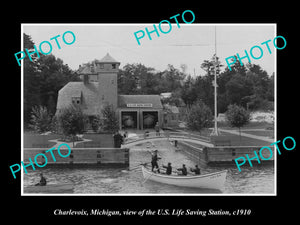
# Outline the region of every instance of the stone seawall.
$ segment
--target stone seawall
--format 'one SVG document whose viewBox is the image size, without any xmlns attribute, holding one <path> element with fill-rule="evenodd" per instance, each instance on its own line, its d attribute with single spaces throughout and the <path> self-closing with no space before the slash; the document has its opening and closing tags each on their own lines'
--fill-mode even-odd
<svg viewBox="0 0 300 225">
<path fill-rule="evenodd" d="M 192 143 L 188 143 L 180 141 L 178 144 L 179 149 L 183 151 L 196 163 L 200 165 L 205 166 L 211 164 L 211 165 L 218 164 L 224 164 L 235 165 L 235 159 L 239 157 L 246 157 L 245 154 L 248 154 L 249 158 L 255 157 L 254 151 L 258 153 L 262 146 L 222 146 L 210 147 L 195 145 Z M 271 152 L 267 151 L 262 151 L 262 156 L 265 158 L 269 158 Z M 274 162 L 274 149 L 273 151 L 273 155 L 270 159 L 266 161 L 260 160 L 260 161 L 272 163 Z M 258 160 L 255 158 L 252 161 L 254 162 Z"/>
<path fill-rule="evenodd" d="M 24 148 L 23 155 L 23 160 L 24 164 L 29 164 L 29 157 L 33 162 L 35 158 L 39 165 L 43 165 L 45 162 L 45 157 L 39 155 L 37 158 L 36 155 L 42 152 L 47 158 L 47 165 L 44 167 L 51 166 L 101 166 L 111 167 L 116 166 L 129 166 L 129 148 L 72 148 L 69 156 L 64 158 L 59 155 L 57 149 L 53 150 L 53 158 L 50 152 L 46 152 L 50 148 Z M 59 152 L 63 155 L 68 155 L 68 149 L 61 148 Z"/>
</svg>

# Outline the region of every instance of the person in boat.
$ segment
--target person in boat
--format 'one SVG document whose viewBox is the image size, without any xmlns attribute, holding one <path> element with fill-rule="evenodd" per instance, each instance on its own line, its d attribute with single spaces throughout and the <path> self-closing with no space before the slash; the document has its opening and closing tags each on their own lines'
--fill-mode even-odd
<svg viewBox="0 0 300 225">
<path fill-rule="evenodd" d="M 158 150 L 153 150 L 155 151 L 151 152 L 152 156 L 151 162 L 152 168 L 152 172 L 154 172 L 154 168 L 156 168 L 158 173 L 160 173 L 159 167 L 158 164 L 158 160 L 161 159 L 158 155 Z"/>
<path fill-rule="evenodd" d="M 195 164 L 195 168 L 190 168 L 190 171 L 195 173 L 195 175 L 200 175 L 201 174 L 200 169 L 197 164 L 196 166 Z"/>
<path fill-rule="evenodd" d="M 178 145 L 178 141 L 176 139 L 174 142 L 174 145 L 177 149 Z"/>
<path fill-rule="evenodd" d="M 38 183 L 34 186 L 46 186 L 47 182 L 45 176 L 44 178 L 43 173 L 40 173 L 40 178 L 41 178 L 39 182 L 40 183 Z"/>
<path fill-rule="evenodd" d="M 182 172 L 182 174 L 180 174 L 186 176 L 187 174 L 187 169 L 184 163 L 182 166 L 182 168 L 178 168 L 177 170 Z"/>
<path fill-rule="evenodd" d="M 167 166 L 164 165 L 161 167 L 166 168 L 166 173 L 167 175 L 171 175 L 172 173 L 172 167 L 170 162 L 169 161 Z"/>
</svg>

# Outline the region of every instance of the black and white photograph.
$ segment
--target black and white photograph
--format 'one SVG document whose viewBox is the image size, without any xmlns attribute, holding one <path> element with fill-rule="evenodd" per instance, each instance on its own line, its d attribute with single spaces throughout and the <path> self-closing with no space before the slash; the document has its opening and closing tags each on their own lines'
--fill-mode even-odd
<svg viewBox="0 0 300 225">
<path fill-rule="evenodd" d="M 178 24 L 165 21 L 159 25 L 149 24 L 22 24 L 22 38 L 23 50 L 16 55 L 16 63 L 22 63 L 23 93 L 23 107 L 22 112 L 23 130 L 22 167 L 15 166 L 11 168 L 14 177 L 22 173 L 22 195 L 276 195 L 276 131 L 276 49 L 284 51 L 286 39 L 276 34 L 276 24 L 191 24 L 193 11 L 185 11 L 186 18 Z M 285 140 L 289 149 L 293 140 Z"/>
<path fill-rule="evenodd" d="M 56 3 L 27 2 L 6 8 L 8 12 L 2 20 L 3 51 L 2 76 L 2 136 L 5 144 L 2 148 L 6 184 L 4 204 L 4 220 L 13 223 L 19 220 L 26 224 L 30 221 L 62 224 L 76 222 L 103 224 L 220 224 L 268 224 L 279 221 L 295 221 L 298 211 L 296 198 L 298 192 L 297 179 L 298 165 L 297 140 L 298 128 L 297 91 L 298 51 L 295 6 L 286 2 L 274 3 L 254 2 L 202 2 L 196 3 L 193 7 L 186 2 L 168 4 L 149 2 L 112 2 L 108 4 L 101 2 L 72 2 Z"/>
</svg>

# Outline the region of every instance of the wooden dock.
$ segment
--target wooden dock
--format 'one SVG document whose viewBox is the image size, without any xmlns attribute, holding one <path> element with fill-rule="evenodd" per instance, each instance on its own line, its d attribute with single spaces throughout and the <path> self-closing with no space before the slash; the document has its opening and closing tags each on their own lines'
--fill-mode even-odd
<svg viewBox="0 0 300 225">
<path fill-rule="evenodd" d="M 72 148 L 69 156 L 64 158 L 59 155 L 57 149 L 53 150 L 53 154 L 56 161 L 54 161 L 52 156 L 50 152 L 46 152 L 50 148 L 24 148 L 23 155 L 23 160 L 24 164 L 29 164 L 29 157 L 34 163 L 35 156 L 40 153 L 46 154 L 47 159 L 47 163 L 44 168 L 51 166 L 55 166 L 76 167 L 74 166 L 83 167 L 129 167 L 129 148 Z M 45 164 L 45 157 L 40 155 L 36 158 L 37 164 L 41 165 Z M 68 155 L 68 149 L 60 149 L 61 155 Z"/>
<path fill-rule="evenodd" d="M 248 154 L 249 158 L 253 158 L 255 156 L 254 151 L 256 151 L 259 156 L 259 150 L 264 146 L 217 146 L 211 147 L 196 145 L 192 143 L 188 143 L 180 141 L 178 144 L 179 149 L 186 153 L 196 163 L 203 166 L 212 165 L 235 165 L 235 158 L 243 157 L 247 158 L 245 154 Z M 260 162 L 267 163 L 269 164 L 274 162 L 274 148 L 273 150 L 273 156 L 268 160 L 263 160 L 262 161 L 260 157 Z M 270 157 L 270 151 L 262 151 L 262 155 L 265 159 Z M 256 158 L 250 161 L 258 163 Z"/>
</svg>

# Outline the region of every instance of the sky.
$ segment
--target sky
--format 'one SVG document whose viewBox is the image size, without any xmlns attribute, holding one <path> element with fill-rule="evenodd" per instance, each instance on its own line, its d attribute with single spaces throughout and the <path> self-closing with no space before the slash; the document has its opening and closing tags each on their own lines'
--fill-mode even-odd
<svg viewBox="0 0 300 225">
<path fill-rule="evenodd" d="M 115 59 L 121 63 L 120 68 L 129 63 L 141 63 L 148 67 L 152 67 L 158 71 L 166 70 L 169 63 L 180 70 L 180 65 L 185 64 L 187 68 L 185 72 L 193 76 L 205 75 L 205 72 L 200 68 L 202 61 L 211 59 L 215 51 L 215 36 L 216 38 L 216 49 L 218 58 L 224 66 L 223 69 L 227 66 L 225 58 L 239 53 L 241 57 L 245 55 L 244 50 L 249 51 L 255 45 L 260 46 L 263 50 L 263 55 L 261 59 L 256 60 L 251 58 L 252 63 L 260 65 L 270 75 L 275 72 L 276 52 L 273 44 L 273 40 L 276 36 L 276 24 L 204 24 L 194 23 L 190 24 L 180 23 L 180 28 L 174 23 L 170 32 L 166 34 L 159 32 L 158 23 L 150 24 L 22 24 L 23 33 L 29 34 L 37 47 L 44 41 L 49 41 L 52 45 L 52 54 L 59 58 L 72 69 L 76 70 L 80 67 L 78 66 L 96 59 L 101 59 L 108 53 Z M 70 45 L 66 45 L 62 39 L 62 35 L 67 31 L 72 31 L 76 38 L 75 42 Z M 133 34 L 142 29 L 145 33 L 144 38 L 140 39 L 140 46 Z M 153 24 L 157 27 L 160 37 L 155 32 L 151 34 L 152 40 L 148 38 L 145 29 L 147 27 L 149 31 L 153 31 Z M 272 40 L 269 45 L 272 53 L 269 53 L 266 46 L 260 44 L 268 40 Z M 56 39 L 60 42 L 61 49 L 58 48 L 54 40 L 49 39 L 58 35 L 61 35 Z M 169 29 L 169 25 L 164 22 L 162 28 L 165 32 Z M 66 34 L 66 39 L 72 41 L 71 34 Z M 259 56 L 259 52 L 257 48 L 253 53 L 255 56 Z M 43 44 L 43 50 L 47 53 L 47 44 Z M 242 61 L 247 63 L 247 58 Z"/>
</svg>

